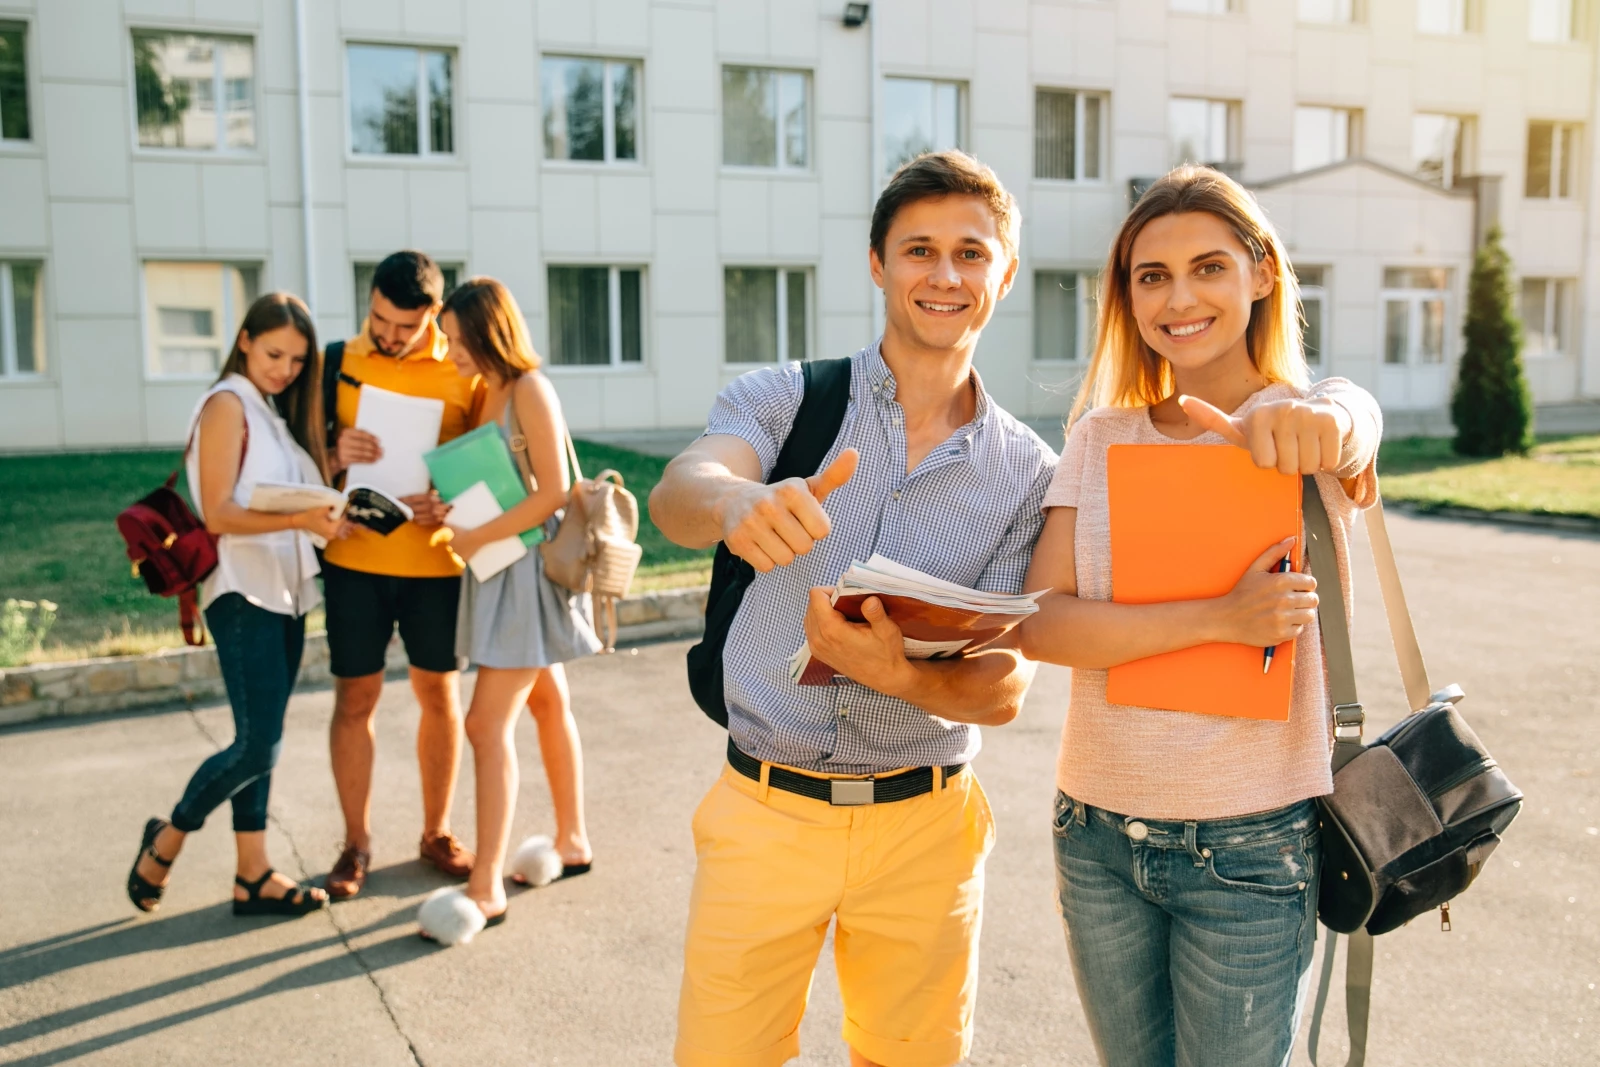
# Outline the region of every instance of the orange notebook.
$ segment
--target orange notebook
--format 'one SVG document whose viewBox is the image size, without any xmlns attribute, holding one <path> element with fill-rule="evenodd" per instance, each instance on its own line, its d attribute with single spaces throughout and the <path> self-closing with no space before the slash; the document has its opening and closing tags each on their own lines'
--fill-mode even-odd
<svg viewBox="0 0 1600 1067">
<path fill-rule="evenodd" d="M 1245 449 L 1219 445 L 1113 445 L 1107 455 L 1113 601 L 1136 604 L 1208 598 L 1228 593 L 1256 557 L 1277 541 L 1300 534 L 1300 477 L 1256 467 Z M 1108 670 L 1107 699 L 1113 703 L 1243 718 L 1286 721 L 1290 708 L 1295 642 L 1277 647 L 1269 673 L 1262 673 L 1263 649 L 1239 644 L 1207 644 L 1134 661 Z M 1301 547 L 1296 544 L 1294 567 L 1300 567 Z"/>
</svg>

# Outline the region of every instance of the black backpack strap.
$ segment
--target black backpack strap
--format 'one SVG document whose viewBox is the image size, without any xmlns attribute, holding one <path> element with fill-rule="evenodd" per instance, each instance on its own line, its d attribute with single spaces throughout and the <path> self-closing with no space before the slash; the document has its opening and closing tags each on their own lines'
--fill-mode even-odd
<svg viewBox="0 0 1600 1067">
<path fill-rule="evenodd" d="M 326 436 L 328 446 L 332 449 L 336 440 L 338 428 L 337 406 L 338 386 L 341 379 L 345 377 L 342 372 L 342 362 L 346 344 L 343 340 L 328 344 L 324 354 L 322 385 Z"/>
<path fill-rule="evenodd" d="M 792 426 L 766 482 L 772 484 L 793 477 L 808 477 L 817 472 L 839 435 L 849 402 L 852 358 L 803 362 L 804 394 Z M 686 655 L 691 694 L 705 714 L 724 728 L 728 725 L 723 666 L 723 653 L 731 623 L 755 574 L 753 567 L 719 543 L 714 556 L 705 614 L 705 630 L 702 639 Z"/>
</svg>

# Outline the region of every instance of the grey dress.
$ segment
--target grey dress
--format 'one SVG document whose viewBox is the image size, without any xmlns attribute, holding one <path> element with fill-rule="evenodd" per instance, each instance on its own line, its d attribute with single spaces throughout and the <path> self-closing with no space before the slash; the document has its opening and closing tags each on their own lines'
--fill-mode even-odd
<svg viewBox="0 0 1600 1067">
<path fill-rule="evenodd" d="M 593 628 L 591 597 L 587 594 L 573 594 L 545 577 L 542 555 L 535 544 L 524 557 L 480 584 L 469 567 L 463 574 L 456 630 L 456 655 L 466 657 L 472 665 L 502 669 L 541 668 L 596 653 L 603 647 Z M 553 536 L 562 516 L 560 511 L 545 524 L 545 537 Z M 505 413 L 498 423 L 503 438 L 510 439 Z"/>
</svg>

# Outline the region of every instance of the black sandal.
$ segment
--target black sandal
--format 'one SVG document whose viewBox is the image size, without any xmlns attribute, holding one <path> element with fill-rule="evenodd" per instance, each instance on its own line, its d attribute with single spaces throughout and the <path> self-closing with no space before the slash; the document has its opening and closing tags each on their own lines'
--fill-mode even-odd
<svg viewBox="0 0 1600 1067">
<path fill-rule="evenodd" d="M 154 862 L 164 868 L 169 868 L 174 861 L 162 857 L 155 851 L 154 842 L 160 831 L 168 825 L 163 819 L 153 817 L 147 821 L 138 853 L 128 876 L 126 889 L 130 901 L 142 912 L 150 913 L 158 908 L 166 886 L 150 882 L 138 873 L 139 862 L 147 855 Z"/>
<path fill-rule="evenodd" d="M 232 912 L 237 916 L 257 916 L 264 915 L 298 917 L 323 908 L 325 899 L 314 896 L 308 886 L 297 884 L 282 897 L 261 897 L 261 890 L 276 872 L 273 868 L 269 868 L 259 879 L 250 882 L 236 875 L 234 883 L 248 893 L 247 900 L 234 899 Z"/>
</svg>

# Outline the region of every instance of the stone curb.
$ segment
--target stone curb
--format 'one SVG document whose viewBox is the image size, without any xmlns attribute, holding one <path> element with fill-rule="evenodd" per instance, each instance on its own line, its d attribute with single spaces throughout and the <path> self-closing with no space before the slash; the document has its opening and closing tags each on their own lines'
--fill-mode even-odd
<svg viewBox="0 0 1600 1067">
<path fill-rule="evenodd" d="M 208 645 L 127 657 L 112 657 L 0 669 L 0 726 L 50 719 L 170 705 L 188 705 L 225 699 L 225 691 L 214 648 Z M 707 588 L 699 587 L 630 597 L 617 604 L 619 646 L 696 635 L 701 631 Z M 330 684 L 326 635 L 320 631 L 307 636 L 298 683 L 300 689 Z M 388 650 L 386 672 L 403 675 L 407 666 L 403 648 L 396 639 Z"/>
<path fill-rule="evenodd" d="M 1600 533 L 1600 519 L 1581 516 L 1505 511 L 1494 511 L 1405 500 L 1392 500 L 1385 498 L 1385 505 L 1392 509 L 1418 515 L 1473 521 L 1491 522 L 1512 525 L 1590 533 Z"/>
</svg>

